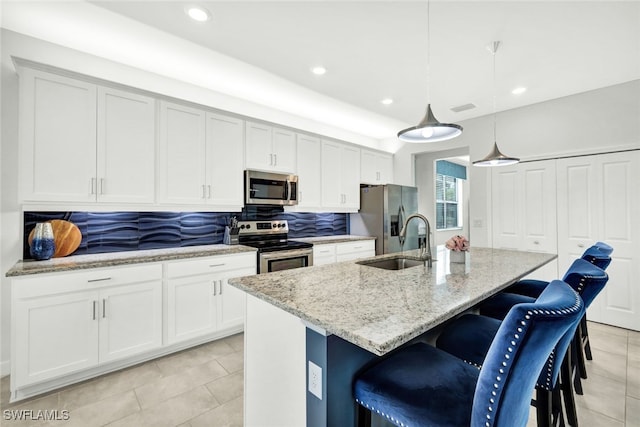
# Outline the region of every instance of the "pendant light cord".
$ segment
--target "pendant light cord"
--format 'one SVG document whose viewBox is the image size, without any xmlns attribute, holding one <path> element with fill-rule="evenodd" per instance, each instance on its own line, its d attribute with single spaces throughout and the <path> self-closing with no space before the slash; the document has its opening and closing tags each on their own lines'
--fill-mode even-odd
<svg viewBox="0 0 640 427">
<path fill-rule="evenodd" d="M 496 91 L 497 93 L 496 84 L 496 53 L 500 43 L 499 41 L 495 41 L 492 45 L 492 49 L 491 49 L 493 56 L 493 117 L 494 121 L 493 125 L 494 141 L 495 143 L 497 140 L 497 127 L 496 122 L 497 122 Z"/>
<path fill-rule="evenodd" d="M 427 0 L 427 67 L 426 71 L 427 79 L 427 93 L 426 91 L 427 99 L 427 103 L 431 103 L 430 94 L 430 40 L 431 42 L 430 33 L 430 4 L 429 0 Z"/>
</svg>

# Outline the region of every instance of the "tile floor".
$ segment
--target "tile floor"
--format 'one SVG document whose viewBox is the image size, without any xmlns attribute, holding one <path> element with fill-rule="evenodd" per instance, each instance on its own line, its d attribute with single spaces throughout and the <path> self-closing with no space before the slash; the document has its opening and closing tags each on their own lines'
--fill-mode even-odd
<svg viewBox="0 0 640 427">
<path fill-rule="evenodd" d="M 62 426 L 157 427 L 168 426 L 193 427 L 242 426 L 243 388 L 243 334 L 238 334 L 227 338 L 113 373 L 15 404 L 8 404 L 8 376 L 1 380 L 1 406 L 3 413 L 0 424 L 4 426 Z M 583 384 L 586 394 L 577 397 L 580 427 L 640 427 L 640 333 L 593 323 L 589 323 L 589 328 L 594 360 L 588 363 L 589 378 Z M 66 421 L 42 422 L 6 421 L 3 410 L 23 410 L 47 409 L 68 410 L 70 419 Z M 529 426 L 535 426 L 535 414 L 532 410 Z"/>
</svg>

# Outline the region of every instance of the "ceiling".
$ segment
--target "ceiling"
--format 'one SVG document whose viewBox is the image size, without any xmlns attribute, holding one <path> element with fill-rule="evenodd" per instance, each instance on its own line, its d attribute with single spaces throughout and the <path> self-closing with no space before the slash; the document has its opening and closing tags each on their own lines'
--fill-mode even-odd
<svg viewBox="0 0 640 427">
<path fill-rule="evenodd" d="M 98 1 L 93 3 L 263 69 L 297 84 L 353 105 L 413 125 L 420 120 L 429 99 L 440 121 L 456 121 L 493 113 L 492 55 L 486 47 L 495 39 L 503 42 L 496 55 L 496 109 L 504 110 L 620 83 L 640 78 L 640 1 L 584 1 L 430 1 L 424 1 L 195 1 L 212 12 L 212 20 L 198 24 L 185 16 L 184 6 L 195 2 L 165 1 Z M 471 103 L 478 107 L 459 113 L 451 112 L 450 108 Z M 316 76 L 309 71 L 315 65 L 323 65 L 328 70 L 324 76 Z M 510 91 L 520 85 L 528 88 L 524 94 L 516 96 Z M 390 105 L 382 105 L 381 100 L 388 97 L 395 101 Z M 427 26 L 427 5 L 430 18 Z"/>
<path fill-rule="evenodd" d="M 255 67 L 305 90 L 321 94 L 312 101 L 319 103 L 328 97 L 394 123 L 384 135 L 377 133 L 375 138 L 394 138 L 396 130 L 395 123 L 412 127 L 422 118 L 427 102 L 431 102 L 435 114 L 441 122 L 455 122 L 493 113 L 495 100 L 497 112 L 629 81 L 640 78 L 640 1 L 478 1 L 436 0 L 430 1 L 301 1 L 150 1 L 89 1 L 105 14 L 122 16 L 133 25 L 121 25 L 113 29 L 121 35 L 135 32 L 133 20 Z M 208 9 L 213 18 L 203 23 L 192 21 L 184 12 L 186 4 L 198 4 Z M 502 43 L 496 55 L 496 90 L 493 86 L 493 58 L 487 47 L 496 39 Z M 309 71 L 316 64 L 327 68 L 326 75 L 316 76 Z M 476 108 L 456 113 L 450 108 L 472 103 Z M 514 96 L 510 91 L 519 86 L 527 87 L 527 92 Z M 395 101 L 389 106 L 379 102 L 388 97 Z M 304 116 L 305 110 L 298 107 L 296 113 Z M 430 17 L 427 26 L 427 5 Z"/>
</svg>

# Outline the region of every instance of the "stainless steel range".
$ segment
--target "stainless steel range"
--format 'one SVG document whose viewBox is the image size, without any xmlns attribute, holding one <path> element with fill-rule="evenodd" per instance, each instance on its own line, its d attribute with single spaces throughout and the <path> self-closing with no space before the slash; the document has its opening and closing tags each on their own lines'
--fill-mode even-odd
<svg viewBox="0 0 640 427">
<path fill-rule="evenodd" d="M 238 239 L 240 244 L 253 247 L 258 249 L 257 269 L 258 274 L 309 266 L 313 265 L 313 252 L 311 243 L 288 240 L 289 227 L 286 220 L 276 220 L 272 221 L 238 221 L 239 232 Z"/>
</svg>

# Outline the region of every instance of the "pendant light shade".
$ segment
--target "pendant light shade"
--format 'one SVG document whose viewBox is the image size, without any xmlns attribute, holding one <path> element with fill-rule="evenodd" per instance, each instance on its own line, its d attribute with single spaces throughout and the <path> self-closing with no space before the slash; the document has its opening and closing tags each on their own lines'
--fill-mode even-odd
<svg viewBox="0 0 640 427">
<path fill-rule="evenodd" d="M 424 117 L 418 125 L 403 130 L 398 133 L 398 138 L 403 141 L 411 143 L 436 142 L 450 139 L 460 135 L 463 129 L 461 125 L 441 123 L 436 119 L 429 103 Z"/>
<path fill-rule="evenodd" d="M 495 55 L 500 45 L 500 41 L 494 41 L 492 45 L 488 47 L 493 55 L 493 89 L 494 93 L 493 98 L 493 122 L 494 144 L 490 153 L 485 158 L 471 163 L 475 166 L 484 167 L 505 166 L 517 163 L 521 160 L 518 158 L 507 156 L 500 152 L 497 145 L 496 130 L 496 86 L 495 82 L 496 78 Z"/>
<path fill-rule="evenodd" d="M 492 151 L 484 158 L 480 160 L 472 162 L 474 166 L 485 167 L 502 166 L 514 164 L 519 162 L 519 159 L 517 158 L 507 156 L 500 152 L 495 141 Z"/>
<path fill-rule="evenodd" d="M 402 130 L 397 134 L 398 138 L 402 141 L 410 143 L 423 143 L 441 141 L 447 140 L 459 136 L 463 130 L 462 126 L 455 124 L 440 123 L 434 116 L 429 103 L 424 117 L 418 125 Z M 429 100 L 429 79 L 430 57 L 430 4 L 427 0 L 427 93 L 427 100 Z"/>
</svg>

